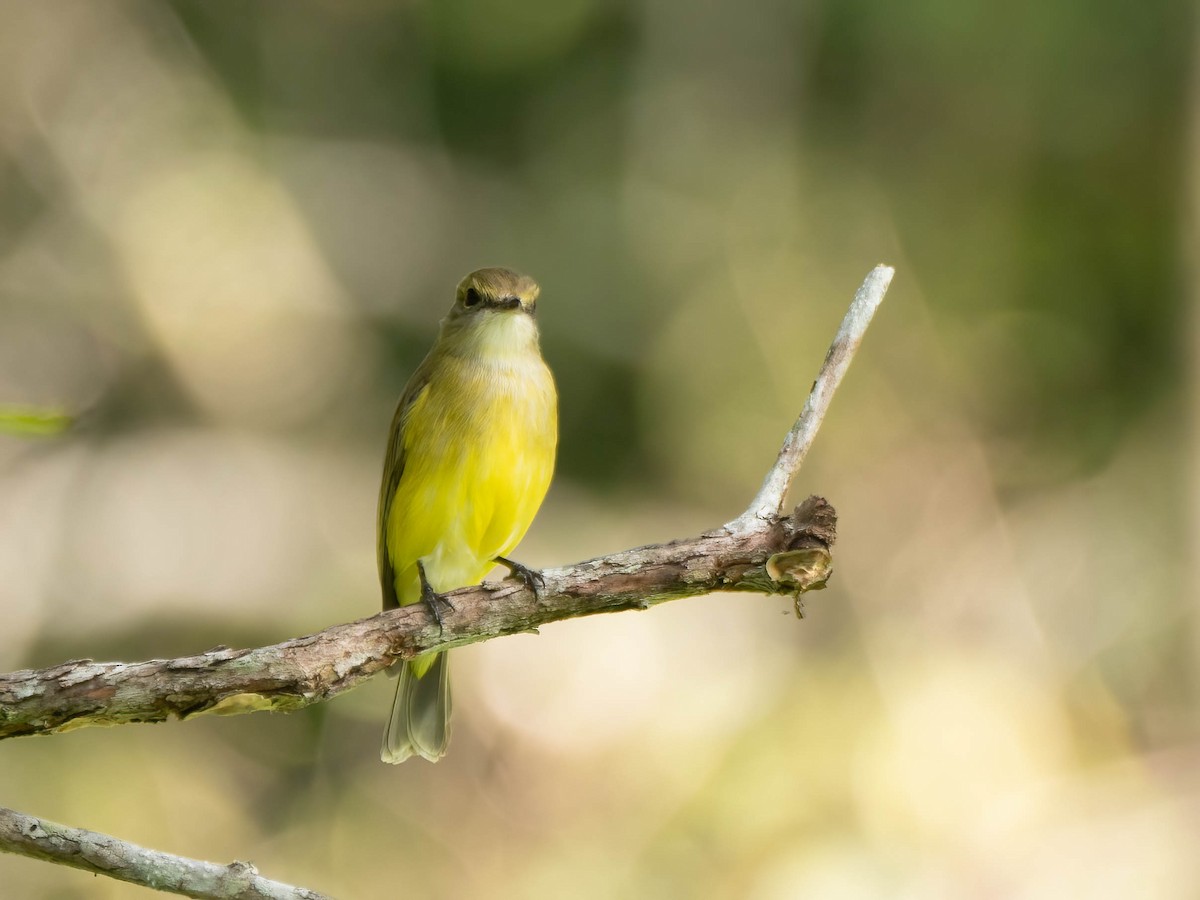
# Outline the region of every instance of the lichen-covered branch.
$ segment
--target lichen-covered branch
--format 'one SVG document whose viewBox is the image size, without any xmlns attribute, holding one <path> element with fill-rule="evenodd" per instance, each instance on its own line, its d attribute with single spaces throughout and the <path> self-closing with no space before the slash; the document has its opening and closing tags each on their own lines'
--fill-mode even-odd
<svg viewBox="0 0 1200 900">
<path fill-rule="evenodd" d="M 823 499 L 813 497 L 768 529 L 743 532 L 721 529 L 686 540 L 634 549 L 568 567 L 544 570 L 545 585 L 536 595 L 515 579 L 457 590 L 446 595 L 454 607 L 443 612 L 440 630 L 423 605 L 403 607 L 267 647 L 239 650 L 219 648 L 191 657 L 133 663 L 74 660 L 42 670 L 26 670 L 0 675 L 0 738 L 52 733 L 86 726 L 161 721 L 207 713 L 230 714 L 262 710 L 291 710 L 330 698 L 353 687 L 401 659 L 508 634 L 532 631 L 549 622 L 598 613 L 648 607 L 668 600 L 725 590 L 791 594 L 825 585 L 836 525 L 834 510 Z"/>
<path fill-rule="evenodd" d="M 58 824 L 0 807 L 0 851 L 65 865 L 165 892 L 213 900 L 332 900 L 327 895 L 263 878 L 252 864 L 238 861 L 225 865 L 186 858 L 144 848 L 110 836 Z"/>
</svg>

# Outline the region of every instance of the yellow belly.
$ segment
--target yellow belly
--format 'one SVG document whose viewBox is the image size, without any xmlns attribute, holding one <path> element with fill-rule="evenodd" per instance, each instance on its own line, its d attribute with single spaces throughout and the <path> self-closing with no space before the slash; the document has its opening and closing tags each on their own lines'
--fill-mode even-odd
<svg viewBox="0 0 1200 900">
<path fill-rule="evenodd" d="M 551 480 L 557 440 L 556 402 L 551 375 L 538 356 L 518 364 L 468 362 L 449 356 L 431 374 L 428 388 L 412 405 L 403 422 L 405 466 L 386 520 L 388 552 L 394 569 L 396 595 L 401 605 L 413 604 L 421 596 L 416 564 L 420 559 L 432 587 L 440 593 L 480 581 L 500 555 L 508 555 L 525 534 L 541 504 Z"/>
</svg>

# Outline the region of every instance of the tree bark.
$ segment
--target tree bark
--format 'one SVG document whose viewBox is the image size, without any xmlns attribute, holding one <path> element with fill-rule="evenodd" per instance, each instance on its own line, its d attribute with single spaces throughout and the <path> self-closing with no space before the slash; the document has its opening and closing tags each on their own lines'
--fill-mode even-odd
<svg viewBox="0 0 1200 900">
<path fill-rule="evenodd" d="M 542 573 L 546 583 L 535 593 L 517 579 L 460 589 L 445 595 L 452 606 L 441 613 L 441 628 L 422 604 L 407 606 L 256 650 L 217 648 L 192 657 L 132 663 L 74 660 L 41 670 L 25 670 L 0 675 L 0 739 L 65 731 L 86 726 L 183 719 L 206 713 L 232 714 L 263 710 L 291 710 L 326 700 L 355 686 L 402 659 L 509 634 L 528 632 L 550 622 L 598 613 L 647 608 L 665 601 L 720 591 L 748 591 L 795 594 L 823 586 L 831 571 L 831 550 L 836 534 L 836 513 L 822 498 L 811 497 L 791 515 L 736 530 L 729 525 L 690 539 L 639 548 Z"/>
</svg>

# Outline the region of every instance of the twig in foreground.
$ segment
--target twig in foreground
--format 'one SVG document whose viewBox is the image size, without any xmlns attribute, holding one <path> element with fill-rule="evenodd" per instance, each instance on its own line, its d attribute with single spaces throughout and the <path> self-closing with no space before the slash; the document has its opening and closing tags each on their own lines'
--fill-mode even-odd
<svg viewBox="0 0 1200 900">
<path fill-rule="evenodd" d="M 106 835 L 61 825 L 0 807 L 0 850 L 69 866 L 161 891 L 214 900 L 332 900 L 327 895 L 266 879 L 248 862 L 235 862 L 225 866 L 147 849 Z"/>
</svg>

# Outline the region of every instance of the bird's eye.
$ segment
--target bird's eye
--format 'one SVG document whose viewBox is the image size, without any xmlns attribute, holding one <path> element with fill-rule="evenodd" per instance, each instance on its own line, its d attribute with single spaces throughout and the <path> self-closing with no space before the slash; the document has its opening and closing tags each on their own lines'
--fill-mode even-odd
<svg viewBox="0 0 1200 900">
<path fill-rule="evenodd" d="M 464 306 L 469 308 L 478 305 L 481 301 L 480 295 L 477 289 L 473 287 L 469 287 L 464 294 Z"/>
</svg>

